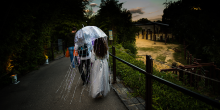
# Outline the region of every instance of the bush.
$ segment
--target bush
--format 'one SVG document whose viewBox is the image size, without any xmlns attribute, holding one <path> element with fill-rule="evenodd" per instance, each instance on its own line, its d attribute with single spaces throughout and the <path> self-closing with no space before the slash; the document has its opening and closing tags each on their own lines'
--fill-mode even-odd
<svg viewBox="0 0 220 110">
<path fill-rule="evenodd" d="M 123 47 L 126 49 L 128 49 L 126 52 L 130 54 L 138 55 L 137 54 L 137 47 L 134 42 L 133 44 L 131 43 L 127 42 L 123 44 Z"/>
<path fill-rule="evenodd" d="M 153 84 L 153 97 L 152 95 L 153 101 L 153 108 L 159 110 L 164 109 L 177 110 L 181 109 L 182 110 L 187 110 L 200 109 L 207 110 L 209 109 L 216 110 L 216 109 L 209 105 L 201 101 L 187 95 L 183 94 L 183 93 L 163 84 L 154 80 L 152 80 Z M 124 85 L 130 87 L 134 92 L 132 93 L 128 93 L 131 94 L 134 98 L 138 96 L 143 98 L 144 100 L 146 91 L 145 86 L 145 75 L 141 73 L 129 66 L 117 60 L 116 61 L 116 66 L 117 64 L 116 70 L 116 74 L 124 81 L 122 81 Z M 184 87 L 188 89 L 196 92 L 201 94 L 202 93 L 198 91 L 191 87 L 188 87 L 184 85 L 179 81 L 174 78 L 178 77 L 178 76 L 171 73 L 165 74 L 164 72 L 160 72 L 153 68 L 153 75 L 159 77 L 176 84 Z M 121 51 L 116 49 L 116 55 L 123 60 L 132 64 L 144 70 L 146 70 L 145 64 L 143 62 L 139 61 L 127 54 Z M 110 66 L 113 67 L 112 58 L 113 57 L 109 57 L 110 62 Z M 118 48 L 122 46 L 119 44 L 115 47 Z M 111 47 L 109 51 L 112 51 Z"/>
</svg>

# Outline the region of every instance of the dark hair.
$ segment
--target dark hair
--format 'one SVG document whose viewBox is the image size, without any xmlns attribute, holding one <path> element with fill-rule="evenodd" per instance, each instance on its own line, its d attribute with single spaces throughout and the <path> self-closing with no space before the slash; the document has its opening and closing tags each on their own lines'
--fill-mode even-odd
<svg viewBox="0 0 220 110">
<path fill-rule="evenodd" d="M 73 27 L 72 30 L 73 31 L 77 30 L 77 28 L 75 27 Z"/>
<path fill-rule="evenodd" d="M 94 43 L 94 47 L 93 47 L 95 55 L 100 58 L 103 58 L 107 53 L 108 48 L 106 43 L 104 39 L 103 38 L 99 38 L 97 39 L 96 39 Z"/>
</svg>

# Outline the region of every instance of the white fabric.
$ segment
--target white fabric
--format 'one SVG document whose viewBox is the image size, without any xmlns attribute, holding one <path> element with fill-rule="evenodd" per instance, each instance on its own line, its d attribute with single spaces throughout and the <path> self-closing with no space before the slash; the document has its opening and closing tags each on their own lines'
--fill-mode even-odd
<svg viewBox="0 0 220 110">
<path fill-rule="evenodd" d="M 107 59 L 109 59 L 109 50 L 107 50 L 107 55 L 102 59 L 97 58 L 95 55 L 92 44 L 92 41 L 99 38 L 104 38 L 105 42 L 108 48 L 108 43 L 107 39 L 108 37 L 102 30 L 95 26 L 87 26 L 77 31 L 77 32 L 75 36 L 75 50 L 79 49 L 77 48 L 84 45 L 86 43 L 89 49 L 89 56 L 85 57 L 80 57 L 80 60 L 85 60 L 91 58 L 92 67 L 90 69 L 90 82 L 89 80 L 90 96 L 92 96 L 94 98 L 101 92 L 104 97 L 105 97 L 110 90 L 110 85 L 112 85 L 108 83 L 110 82 L 109 75 L 109 65 Z M 92 53 L 91 51 L 92 49 Z M 89 66 L 91 66 L 90 64 Z"/>
<path fill-rule="evenodd" d="M 90 92 L 91 90 L 90 95 L 94 98 L 96 98 L 97 94 L 98 94 L 102 91 L 103 91 L 102 94 L 105 97 L 110 90 L 109 77 L 109 68 L 107 60 L 109 58 L 109 54 L 107 51 L 107 55 L 102 59 L 98 59 L 100 58 L 96 57 L 94 51 L 92 50 L 91 62 L 93 63 L 91 70 L 91 74 L 90 79 L 91 82 L 89 86 L 90 86 Z"/>
</svg>

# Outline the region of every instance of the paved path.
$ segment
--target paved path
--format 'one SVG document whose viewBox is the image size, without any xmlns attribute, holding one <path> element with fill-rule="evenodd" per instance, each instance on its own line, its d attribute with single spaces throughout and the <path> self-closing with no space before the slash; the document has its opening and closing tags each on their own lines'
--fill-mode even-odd
<svg viewBox="0 0 220 110">
<path fill-rule="evenodd" d="M 70 104 L 74 90 L 78 80 L 74 80 L 70 93 L 65 102 L 62 98 L 63 94 L 55 93 L 57 91 L 66 75 L 69 68 L 70 62 L 70 58 L 65 57 L 51 62 L 49 62 L 49 65 L 45 65 L 41 66 L 39 70 L 33 71 L 17 80 L 21 82 L 16 85 L 11 85 L 4 88 L 0 90 L 0 109 L 3 110 L 127 110 L 126 106 L 123 103 L 114 90 L 111 88 L 110 92 L 107 96 L 102 99 L 94 99 L 88 96 L 88 91 L 84 91 L 82 98 L 80 103 L 79 101 L 80 95 L 82 88 L 82 80 L 76 90 L 76 92 L 71 104 Z M 79 74 L 76 74 L 76 78 L 79 78 Z"/>
</svg>

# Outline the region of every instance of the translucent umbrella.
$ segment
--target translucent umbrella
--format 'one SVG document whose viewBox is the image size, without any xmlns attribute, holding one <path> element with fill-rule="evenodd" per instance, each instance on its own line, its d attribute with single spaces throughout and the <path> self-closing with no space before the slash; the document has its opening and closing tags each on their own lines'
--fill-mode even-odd
<svg viewBox="0 0 220 110">
<path fill-rule="evenodd" d="M 107 36 L 102 30 L 95 26 L 87 26 L 77 31 L 77 32 L 75 36 L 75 44 L 79 46 L 80 47 L 84 45 L 85 44 L 89 44 L 88 47 L 91 46 L 95 45 L 93 41 L 99 38 L 105 38 L 101 40 L 105 40 L 106 41 L 102 41 L 107 44 L 107 48 L 108 47 Z M 60 90 L 61 90 L 62 98 L 64 98 L 65 101 L 67 97 L 68 98 L 72 98 L 71 99 L 70 105 L 71 104 L 75 94 L 76 89 L 79 85 L 79 83 L 81 79 L 81 77 L 77 78 L 77 83 L 75 87 L 73 88 L 74 79 L 77 73 L 78 75 L 79 71 L 81 75 L 83 70 L 86 74 L 84 67 L 82 67 L 82 71 L 80 72 L 78 68 L 73 69 L 71 65 L 70 66 L 69 70 L 67 73 L 63 81 L 58 89 L 56 93 Z M 92 85 L 94 85 L 96 86 L 100 84 L 101 86 L 98 87 L 104 87 L 104 85 L 102 84 L 105 84 L 100 82 L 104 81 L 101 79 L 106 79 L 106 76 L 108 79 L 108 75 L 96 75 L 92 75 L 91 73 L 91 78 L 95 80 L 91 81 L 93 80 L 88 81 L 88 80 L 90 76 L 90 71 L 86 79 L 89 83 L 87 84 L 90 86 L 83 86 L 80 97 L 80 101 L 81 101 L 81 97 L 83 93 L 84 89 L 85 91 L 87 87 L 88 89 L 86 90 L 90 93 L 93 93 L 89 91 L 93 90 L 92 89 Z M 106 60 L 95 59 L 99 61 L 95 67 L 94 65 L 92 69 L 90 63 L 89 66 L 90 70 L 95 70 L 94 74 L 96 74 L 101 70 L 100 68 L 104 67 L 105 66 L 106 68 L 106 63 L 104 63 Z M 70 91 L 73 89 L 75 90 L 74 91 L 72 97 L 69 97 Z M 107 93 L 103 92 L 101 93 L 105 96 Z M 107 57 L 108 59 L 107 64 L 110 65 L 108 61 L 109 61 L 109 58 Z M 74 61 L 75 64 L 78 61 Z M 95 68 L 98 68 L 96 73 L 96 69 Z M 109 71 L 111 70 L 108 67 Z M 106 69 L 102 69 L 103 70 L 108 70 Z M 106 86 L 105 86 L 106 89 L 108 87 Z M 109 50 L 107 50 L 108 52 L 109 54 Z M 94 77 L 96 78 L 92 78 L 92 76 Z M 96 89 L 94 90 L 98 90 L 100 89 Z M 94 55 L 90 55 L 93 56 L 94 58 Z M 75 60 L 74 57 L 73 60 Z M 102 76 L 100 77 L 98 77 L 98 76 Z M 108 84 L 111 85 L 111 84 L 112 83 Z M 63 89 L 61 88 L 62 86 L 63 88 Z M 99 66 L 97 66 L 98 65 L 99 63 Z M 99 44 L 98 42 L 97 44 Z M 96 47 L 98 47 L 97 45 Z"/>
<path fill-rule="evenodd" d="M 93 40 L 103 37 L 107 42 L 107 35 L 99 28 L 95 26 L 88 26 L 84 27 L 82 29 L 78 30 L 75 36 L 75 42 L 79 47 L 84 45 L 85 44 L 91 44 Z"/>
</svg>

